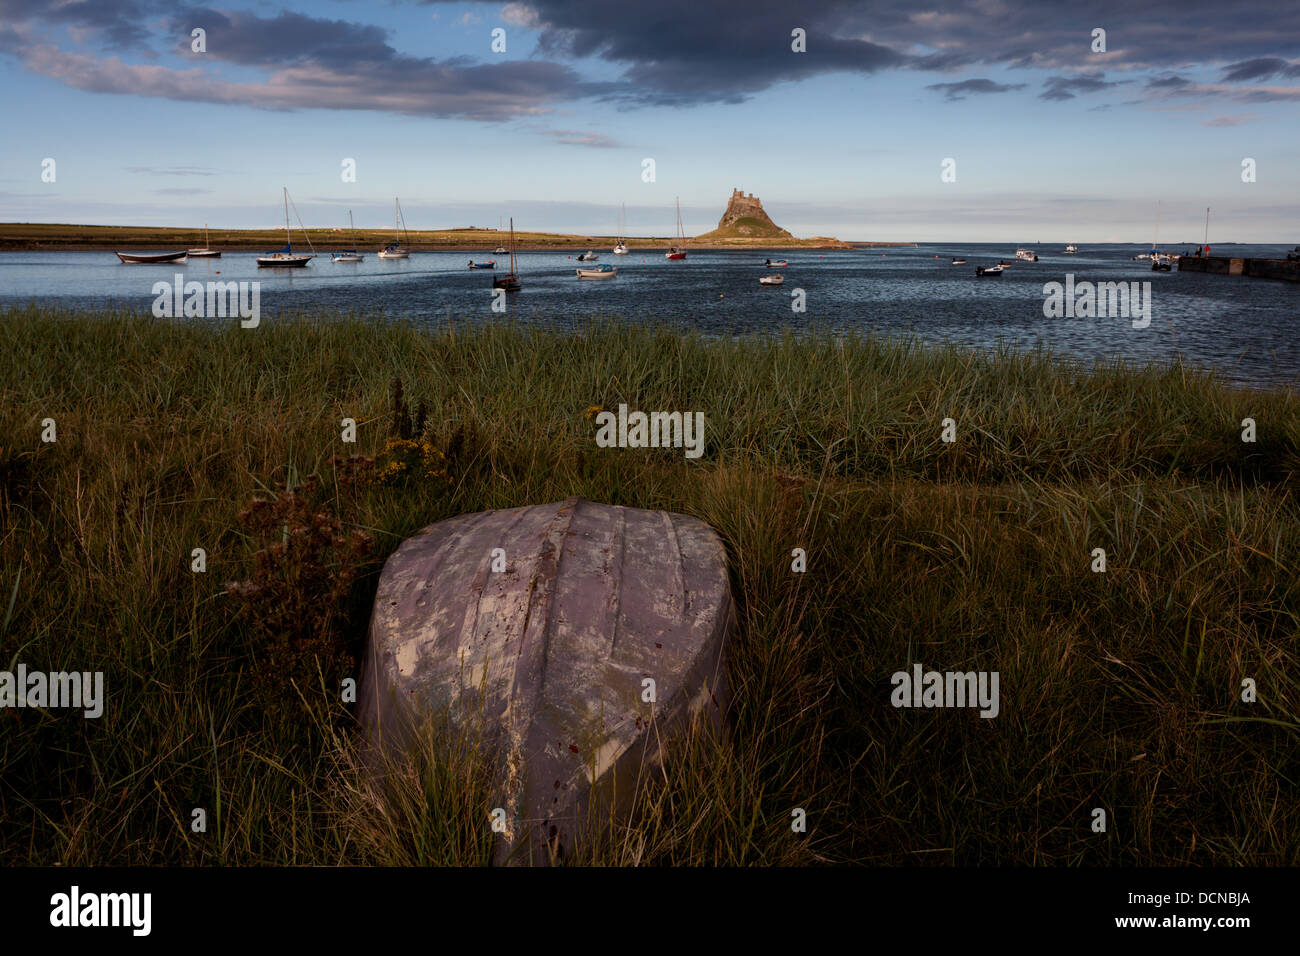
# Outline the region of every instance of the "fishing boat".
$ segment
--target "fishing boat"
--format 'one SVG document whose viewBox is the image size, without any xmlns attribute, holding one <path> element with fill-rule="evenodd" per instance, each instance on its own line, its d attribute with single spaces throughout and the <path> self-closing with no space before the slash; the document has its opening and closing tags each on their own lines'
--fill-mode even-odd
<svg viewBox="0 0 1300 956">
<path fill-rule="evenodd" d="M 1075 244 L 1068 244 L 1064 250 L 1062 254 L 1075 254 L 1079 251 Z"/>
<path fill-rule="evenodd" d="M 580 268 L 575 271 L 578 279 L 610 279 L 616 277 L 617 273 L 617 268 L 608 264 L 603 264 L 593 268 Z"/>
<path fill-rule="evenodd" d="M 620 218 L 619 231 L 619 239 L 613 250 L 614 255 L 628 255 L 629 251 L 624 238 L 626 227 L 626 223 L 625 204 Z"/>
<path fill-rule="evenodd" d="M 387 246 L 378 252 L 378 257 L 382 259 L 405 259 L 410 257 L 409 249 L 402 245 L 402 237 L 405 232 L 400 206 L 397 198 L 395 198 L 395 242 Z M 409 243 L 409 233 L 406 239 Z"/>
<path fill-rule="evenodd" d="M 360 262 L 364 260 L 364 255 L 358 252 L 355 248 L 356 241 L 352 213 L 349 209 L 349 215 L 350 231 L 352 236 L 353 248 L 337 251 L 332 254 L 332 260 L 337 263 L 343 263 Z"/>
<path fill-rule="evenodd" d="M 510 269 L 507 274 L 495 276 L 493 280 L 493 288 L 508 291 L 520 291 L 522 284 L 517 272 L 513 226 L 513 218 L 510 219 L 510 227 L 509 253 L 510 261 Z"/>
<path fill-rule="evenodd" d="M 599 258 L 597 254 L 590 250 L 587 251 L 587 252 L 577 257 L 577 261 L 595 261 Z"/>
<path fill-rule="evenodd" d="M 680 248 L 676 246 L 671 247 L 669 252 L 665 254 L 665 258 L 669 260 L 682 260 L 686 259 L 685 241 L 684 231 L 680 214 L 680 202 L 678 198 L 677 203 L 677 229 Z"/>
<path fill-rule="evenodd" d="M 494 269 L 495 264 L 494 260 L 490 260 L 483 262 L 476 262 L 470 259 L 468 266 L 468 268 L 472 270 L 479 269 Z"/>
<path fill-rule="evenodd" d="M 1142 258 L 1151 258 L 1151 270 L 1165 272 L 1173 271 L 1171 257 L 1158 251 L 1158 236 L 1160 217 L 1160 203 L 1158 199 L 1157 203 L 1155 233 L 1151 252 Z"/>
<path fill-rule="evenodd" d="M 205 221 L 205 244 L 203 248 L 188 249 L 186 253 L 187 257 L 206 258 L 221 258 L 221 251 L 210 248 L 208 236 L 208 225 Z"/>
<path fill-rule="evenodd" d="M 182 262 L 186 260 L 187 252 L 150 254 L 128 253 L 114 252 L 123 264 L 149 264 Z"/>
<path fill-rule="evenodd" d="M 967 260 L 963 258 L 954 258 L 950 261 L 952 265 L 957 265 L 966 264 Z"/>
<path fill-rule="evenodd" d="M 286 186 L 283 190 L 285 210 L 286 245 L 282 250 L 267 253 L 257 257 L 257 266 L 262 267 L 278 267 L 285 268 L 306 266 L 315 255 L 308 236 L 308 243 L 314 254 L 308 255 L 293 252 L 291 248 L 288 211 L 289 205 L 289 200 Z"/>
<path fill-rule="evenodd" d="M 1017 249 L 1015 253 L 1015 258 L 1022 261 L 1037 262 L 1038 258 L 1037 254 L 1032 250 L 1023 247 Z"/>
<path fill-rule="evenodd" d="M 775 274 L 773 275 L 768 275 L 760 276 L 758 281 L 760 285 L 778 286 L 783 284 L 785 278 L 780 274 Z"/>
<path fill-rule="evenodd" d="M 1001 264 L 988 267 L 977 267 L 976 276 L 1000 276 L 1003 272 L 1005 267 Z"/>
<path fill-rule="evenodd" d="M 765 268 L 784 268 L 788 266 L 788 262 L 784 259 L 778 260 L 767 259 L 765 262 Z"/>
</svg>

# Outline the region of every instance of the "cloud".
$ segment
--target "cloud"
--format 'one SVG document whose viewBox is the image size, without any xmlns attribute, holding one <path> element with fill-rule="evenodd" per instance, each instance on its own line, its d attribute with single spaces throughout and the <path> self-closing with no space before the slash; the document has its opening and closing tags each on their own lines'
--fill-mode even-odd
<svg viewBox="0 0 1300 956">
<path fill-rule="evenodd" d="M 591 130 L 583 131 L 557 129 L 544 131 L 558 143 L 569 145 L 578 145 L 599 148 L 611 148 L 621 145 L 615 140 L 603 134 Z"/>
<path fill-rule="evenodd" d="M 216 175 L 217 170 L 208 167 L 190 166 L 180 166 L 160 167 L 135 165 L 123 167 L 128 172 L 152 175 L 177 176 L 209 176 Z"/>
<path fill-rule="evenodd" d="M 1223 78 L 1224 82 L 1239 82 L 1268 79 L 1275 76 L 1294 77 L 1300 76 L 1300 64 L 1293 64 L 1279 57 L 1261 57 L 1233 64 L 1224 71 Z"/>
<path fill-rule="evenodd" d="M 1091 93 L 1121 85 L 1126 81 L 1106 81 L 1102 72 L 1096 72 L 1065 76 L 1051 76 L 1044 82 L 1044 92 L 1039 94 L 1039 98 L 1051 101 L 1056 101 L 1072 99 L 1077 95 Z"/>
<path fill-rule="evenodd" d="M 503 7 L 501 13 L 502 20 L 508 25 L 520 28 L 532 30 L 538 29 L 541 25 L 540 16 L 535 8 L 526 3 L 510 2 Z"/>
<path fill-rule="evenodd" d="M 1206 121 L 1202 125 L 1208 127 L 1233 127 L 1245 124 L 1256 120 L 1260 117 L 1253 113 L 1243 113 L 1241 114 L 1235 114 L 1219 116 Z"/>
<path fill-rule="evenodd" d="M 1001 93 L 1023 88 L 1027 84 L 1000 84 L 988 79 L 978 78 L 955 82 L 941 83 L 928 85 L 926 89 L 942 91 L 948 101 L 962 100 L 969 94 L 982 94 Z"/>
</svg>

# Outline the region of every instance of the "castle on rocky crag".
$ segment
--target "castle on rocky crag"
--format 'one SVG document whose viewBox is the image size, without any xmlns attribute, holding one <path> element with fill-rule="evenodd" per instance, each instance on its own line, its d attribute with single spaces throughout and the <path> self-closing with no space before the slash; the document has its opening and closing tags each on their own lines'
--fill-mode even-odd
<svg viewBox="0 0 1300 956">
<path fill-rule="evenodd" d="M 789 232 L 777 226 L 764 211 L 759 198 L 740 189 L 734 189 L 729 201 L 715 231 L 699 238 L 726 238 L 733 237 L 756 238 L 794 238 Z"/>
</svg>

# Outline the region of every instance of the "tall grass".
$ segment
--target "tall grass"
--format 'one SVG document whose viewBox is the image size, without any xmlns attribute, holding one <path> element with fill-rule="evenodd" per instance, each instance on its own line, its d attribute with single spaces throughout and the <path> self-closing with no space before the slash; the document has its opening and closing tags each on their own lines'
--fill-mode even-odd
<svg viewBox="0 0 1300 956">
<path fill-rule="evenodd" d="M 408 760 L 379 781 L 358 760 L 349 710 L 326 678 L 296 682 L 288 710 L 260 706 L 264 645 L 223 584 L 250 577 L 255 546 L 237 519 L 252 498 L 318 473 L 333 515 L 373 537 L 375 553 L 334 626 L 356 660 L 382 561 L 411 532 L 453 514 L 578 497 L 697 515 L 717 529 L 727 546 L 740 617 L 728 664 L 735 698 L 730 731 L 716 741 L 702 729 L 675 743 L 665 767 L 640 781 L 631 818 L 605 821 L 580 850 L 577 862 L 661 864 L 1295 864 L 1300 858 L 1300 670 L 1296 669 L 1300 603 L 1300 397 L 1235 391 L 1189 368 L 1073 367 L 1042 354 L 980 353 L 869 338 L 797 337 L 711 341 L 604 320 L 567 335 L 516 325 L 455 324 L 429 332 L 399 322 L 350 318 L 265 321 L 257 330 L 28 308 L 0 312 L 0 667 L 104 671 L 108 703 L 98 721 L 61 711 L 0 710 L 0 861 L 9 864 L 482 864 L 491 855 L 484 759 L 445 726 L 420 735 Z M 354 485 L 335 480 L 334 456 L 380 455 L 391 433 L 393 379 L 431 411 L 423 438 L 446 454 L 450 480 Z M 672 449 L 597 449 L 588 408 L 704 411 L 708 445 L 698 461 Z M 890 675 L 915 661 L 937 670 L 998 670 L 1002 713 L 891 708 Z M 342 418 L 358 422 L 356 445 L 340 442 Z M 791 573 L 793 548 L 808 550 L 808 572 Z M 193 548 L 207 549 L 207 573 L 190 572 Z M 192 808 L 207 809 L 207 833 L 191 832 Z M 44 418 L 56 420 L 57 443 L 39 441 Z M 1093 548 L 1106 549 L 1107 572 L 1091 572 Z M 807 833 L 791 832 L 793 809 L 807 811 Z M 1245 417 L 1257 422 L 1258 442 L 1240 441 Z M 1259 686 L 1257 703 L 1240 700 L 1244 678 Z M 1108 811 L 1106 833 L 1091 830 L 1095 807 Z M 955 420 L 957 442 L 941 441 L 942 419 Z"/>
</svg>

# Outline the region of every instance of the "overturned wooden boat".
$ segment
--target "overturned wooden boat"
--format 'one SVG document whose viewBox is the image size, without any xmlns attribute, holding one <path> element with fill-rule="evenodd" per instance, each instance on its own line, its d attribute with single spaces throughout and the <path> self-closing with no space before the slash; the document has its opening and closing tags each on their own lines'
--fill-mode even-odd
<svg viewBox="0 0 1300 956">
<path fill-rule="evenodd" d="M 140 253 L 129 253 L 115 252 L 123 264 L 138 264 L 169 263 L 185 261 L 187 254 L 184 250 L 180 252 L 148 254 Z"/>
<path fill-rule="evenodd" d="M 784 281 L 784 276 L 780 274 L 768 275 L 760 276 L 758 281 L 762 285 L 782 285 Z"/>
<path fill-rule="evenodd" d="M 497 755 L 494 805 L 504 811 L 493 859 L 498 863 L 551 863 L 569 854 L 591 814 L 622 805 L 637 777 L 662 759 L 661 745 L 698 714 L 718 723 L 728 700 L 723 652 L 734 618 L 724 547 L 715 532 L 700 520 L 682 515 L 570 499 L 565 502 L 464 515 L 434 524 L 398 546 L 381 573 L 367 644 L 358 708 L 360 723 L 372 752 L 399 754 L 422 710 L 446 708 L 452 719 L 470 725 L 480 719 Z"/>
</svg>

